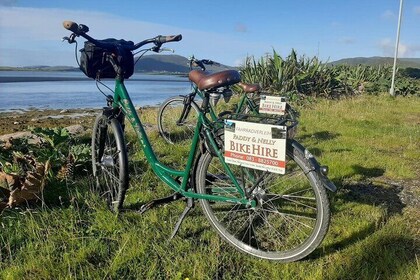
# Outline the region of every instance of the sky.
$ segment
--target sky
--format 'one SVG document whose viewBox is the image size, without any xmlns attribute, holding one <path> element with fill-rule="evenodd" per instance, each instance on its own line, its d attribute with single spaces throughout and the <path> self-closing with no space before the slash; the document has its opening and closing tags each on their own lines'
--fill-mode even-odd
<svg viewBox="0 0 420 280">
<path fill-rule="evenodd" d="M 183 41 L 165 45 L 175 50 L 175 54 L 211 59 L 230 66 L 238 66 L 249 56 L 260 57 L 275 51 L 283 56 L 287 56 L 293 48 L 297 53 L 308 57 L 319 56 L 324 62 L 353 57 L 393 56 L 397 27 L 400 0 L 245 0 L 240 1 L 226 0 L 167 0 L 151 1 L 137 0 L 133 1 L 79 0 L 0 0 L 0 66 L 26 66 L 39 65 L 62 66 L 76 66 L 74 55 L 74 45 L 60 42 L 62 37 L 71 34 L 62 27 L 62 21 L 70 20 L 90 26 L 89 35 L 98 39 L 113 38 L 131 40 L 136 42 L 159 35 L 183 34 Z M 399 50 L 399 57 L 420 57 L 420 0 L 405 0 L 404 5 Z M 84 38 L 79 38 L 79 49 L 82 45 Z"/>
</svg>

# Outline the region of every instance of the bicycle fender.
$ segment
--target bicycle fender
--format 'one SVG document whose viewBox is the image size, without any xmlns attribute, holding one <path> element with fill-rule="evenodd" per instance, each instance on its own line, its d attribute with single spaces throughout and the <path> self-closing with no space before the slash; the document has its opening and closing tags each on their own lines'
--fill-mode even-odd
<svg viewBox="0 0 420 280">
<path fill-rule="evenodd" d="M 303 163 L 305 173 L 310 173 L 308 172 L 314 171 L 316 172 L 321 182 L 324 186 L 327 189 L 332 192 L 336 192 L 337 188 L 334 183 L 327 178 L 321 171 L 321 166 L 313 155 L 305 148 L 298 142 L 294 140 L 293 140 L 286 145 L 288 145 L 288 149 L 292 149 L 293 155 L 300 154 L 305 159 Z M 298 159 L 300 157 L 294 157 Z"/>
</svg>

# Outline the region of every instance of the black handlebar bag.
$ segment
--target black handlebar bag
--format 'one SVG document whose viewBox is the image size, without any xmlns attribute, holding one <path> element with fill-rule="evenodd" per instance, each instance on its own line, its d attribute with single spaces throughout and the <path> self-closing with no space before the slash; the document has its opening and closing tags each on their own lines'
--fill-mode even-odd
<svg viewBox="0 0 420 280">
<path fill-rule="evenodd" d="M 111 54 L 111 53 L 115 56 L 114 60 L 122 69 L 124 78 L 127 79 L 133 75 L 134 69 L 134 58 L 132 52 L 123 48 L 119 48 L 117 52 L 110 52 L 109 50 L 99 47 L 92 43 L 87 40 L 84 44 L 84 48 L 79 51 L 81 52 L 80 59 L 80 63 L 79 67 L 84 73 L 87 77 L 95 79 L 111 78 L 115 78 L 117 74 L 114 69 L 114 68 L 110 62 L 106 60 L 106 54 Z M 116 42 L 119 40 L 113 39 L 106 39 L 107 42 Z"/>
</svg>

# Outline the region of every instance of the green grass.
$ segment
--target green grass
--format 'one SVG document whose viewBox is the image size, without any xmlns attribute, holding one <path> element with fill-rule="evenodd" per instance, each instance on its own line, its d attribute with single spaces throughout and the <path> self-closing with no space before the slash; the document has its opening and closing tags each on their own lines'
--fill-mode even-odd
<svg viewBox="0 0 420 280">
<path fill-rule="evenodd" d="M 400 97 L 395 99 L 384 95 L 380 98 L 364 96 L 365 97 L 336 101 L 324 100 L 314 106 L 310 112 L 302 114 L 299 138 L 308 147 L 313 147 L 313 153 L 320 159 L 331 167 L 333 179 L 340 180 L 344 178 L 362 179 L 366 177 L 371 178 L 385 176 L 392 179 L 415 178 L 419 176 L 420 152 L 419 145 L 420 133 L 419 128 L 420 116 L 419 97 L 405 98 Z"/>
<path fill-rule="evenodd" d="M 402 196 L 412 193 L 418 198 L 420 194 L 418 185 L 420 154 L 420 98 L 391 98 L 384 96 L 370 97 L 365 96 L 339 101 L 321 101 L 301 110 L 300 130 L 297 138 L 323 163 L 330 166 L 330 177 L 339 187 L 339 192 L 330 195 L 332 214 L 331 226 L 326 238 L 319 248 L 307 258 L 299 262 L 284 264 L 262 260 L 240 253 L 221 240 L 205 219 L 198 204 L 184 222 L 178 234 L 172 241 L 167 241 L 184 205 L 182 201 L 153 209 L 141 215 L 129 211 L 118 216 L 108 211 L 102 200 L 87 191 L 92 178 L 84 177 L 71 184 L 54 183 L 48 186 L 45 205 L 33 204 L 28 208 L 8 210 L 2 214 L 0 222 L 0 279 L 252 279 L 420 279 L 419 262 L 420 249 L 419 228 L 420 215 L 417 204 L 402 202 Z M 132 179 L 125 206 L 130 209 L 137 209 L 142 203 L 171 192 L 153 174 L 141 153 L 136 153 L 137 143 L 129 130 Z M 154 131 L 150 131 L 152 142 L 162 160 L 179 166 L 188 147 L 176 148 L 166 145 Z M 152 109 L 146 113 L 148 123 L 152 123 L 156 119 Z"/>
</svg>

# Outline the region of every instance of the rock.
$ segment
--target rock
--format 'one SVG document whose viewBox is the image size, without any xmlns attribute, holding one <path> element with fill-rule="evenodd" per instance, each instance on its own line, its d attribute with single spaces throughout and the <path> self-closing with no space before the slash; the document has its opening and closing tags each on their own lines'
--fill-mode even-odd
<svg viewBox="0 0 420 280">
<path fill-rule="evenodd" d="M 77 134 L 81 134 L 85 132 L 85 128 L 81 125 L 71 125 L 73 126 L 69 126 L 65 128 L 67 129 L 69 133 L 74 135 Z"/>
<path fill-rule="evenodd" d="M 17 139 L 27 137 L 27 138 L 31 138 L 33 136 L 32 133 L 27 131 L 28 132 L 18 132 L 9 134 L 1 135 L 0 136 L 0 141 L 5 142 L 9 140 L 10 138 Z"/>
<path fill-rule="evenodd" d="M 26 132 L 19 132 L 2 135 L 0 135 L 0 141 L 2 142 L 6 142 L 11 138 L 15 139 L 24 138 L 24 137 L 29 138 L 29 143 L 31 144 L 38 143 L 40 142 L 40 138 L 39 138 L 28 131 L 24 131 Z M 84 133 L 86 131 L 84 127 L 80 125 L 72 125 L 65 128 L 70 132 L 68 133 L 75 135 Z"/>
</svg>

